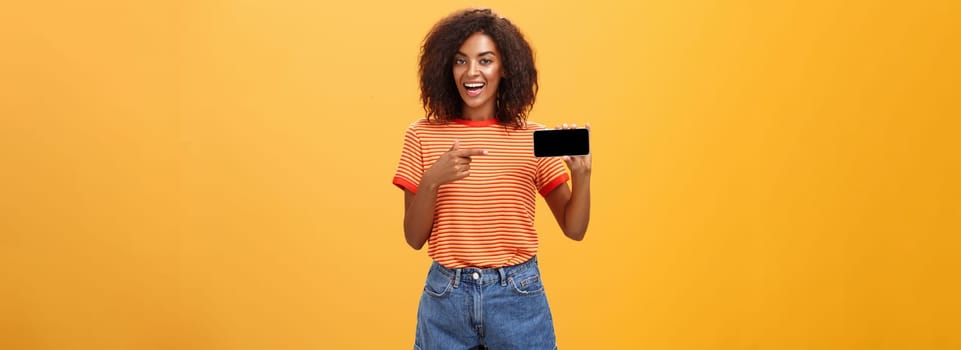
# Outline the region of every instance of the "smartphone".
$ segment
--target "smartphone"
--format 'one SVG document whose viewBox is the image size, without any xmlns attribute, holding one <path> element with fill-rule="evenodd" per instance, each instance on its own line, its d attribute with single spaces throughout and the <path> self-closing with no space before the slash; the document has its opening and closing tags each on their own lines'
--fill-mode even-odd
<svg viewBox="0 0 961 350">
<path fill-rule="evenodd" d="M 549 157 L 586 155 L 590 153 L 589 130 L 585 128 L 577 128 L 575 129 L 549 129 L 535 130 L 533 134 L 534 152 L 535 157 Z"/>
</svg>

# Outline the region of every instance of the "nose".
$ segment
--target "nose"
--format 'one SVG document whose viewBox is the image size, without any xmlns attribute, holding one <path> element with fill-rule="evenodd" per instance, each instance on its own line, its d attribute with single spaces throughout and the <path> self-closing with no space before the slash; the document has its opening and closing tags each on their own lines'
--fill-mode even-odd
<svg viewBox="0 0 961 350">
<path fill-rule="evenodd" d="M 477 63 L 475 62 L 471 62 L 468 69 L 468 75 L 473 76 L 475 76 L 479 74 L 479 67 Z"/>
</svg>

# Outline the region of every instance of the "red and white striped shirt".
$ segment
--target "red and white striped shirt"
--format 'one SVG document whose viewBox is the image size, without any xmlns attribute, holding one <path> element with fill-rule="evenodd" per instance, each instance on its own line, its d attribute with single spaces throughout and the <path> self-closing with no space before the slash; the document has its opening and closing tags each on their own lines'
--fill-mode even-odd
<svg viewBox="0 0 961 350">
<path fill-rule="evenodd" d="M 545 127 L 540 124 L 528 122 L 525 129 L 516 129 L 499 124 L 493 119 L 485 121 L 456 120 L 452 123 L 440 124 L 421 119 L 411 124 L 406 132 L 400 161 L 392 183 L 415 194 L 423 173 L 458 140 L 460 149 L 485 149 L 489 154 L 472 157 L 470 175 L 466 178 L 442 185 L 438 191 L 428 253 L 433 260 L 448 268 L 480 267 L 485 268 L 508 266 L 525 262 L 537 253 L 538 238 L 534 228 L 535 204 L 536 192 L 545 196 L 569 179 L 564 163 L 560 158 L 535 158 L 533 154 L 533 131 Z"/>
</svg>

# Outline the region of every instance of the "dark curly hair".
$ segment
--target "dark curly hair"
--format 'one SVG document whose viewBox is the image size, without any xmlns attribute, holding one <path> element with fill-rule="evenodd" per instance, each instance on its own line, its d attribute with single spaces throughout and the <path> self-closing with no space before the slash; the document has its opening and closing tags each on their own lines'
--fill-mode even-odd
<svg viewBox="0 0 961 350">
<path fill-rule="evenodd" d="M 538 89 L 537 76 L 532 49 L 518 28 L 507 19 L 497 15 L 489 9 L 468 9 L 453 13 L 436 24 L 424 39 L 419 64 L 421 98 L 428 120 L 446 123 L 462 115 L 463 102 L 458 92 L 452 71 L 454 58 L 460 47 L 473 33 L 483 33 L 491 37 L 501 54 L 505 77 L 501 79 L 496 95 L 495 118 L 500 124 L 520 128 L 525 127 L 528 113 L 533 106 Z"/>
</svg>

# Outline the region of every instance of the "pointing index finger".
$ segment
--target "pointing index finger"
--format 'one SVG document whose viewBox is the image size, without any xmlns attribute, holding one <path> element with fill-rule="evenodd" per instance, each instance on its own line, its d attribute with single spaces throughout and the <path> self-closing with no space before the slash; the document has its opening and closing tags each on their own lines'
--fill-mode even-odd
<svg viewBox="0 0 961 350">
<path fill-rule="evenodd" d="M 469 157 L 479 155 L 487 155 L 488 151 L 484 149 L 461 149 L 456 151 L 456 155 L 460 157 Z"/>
</svg>

